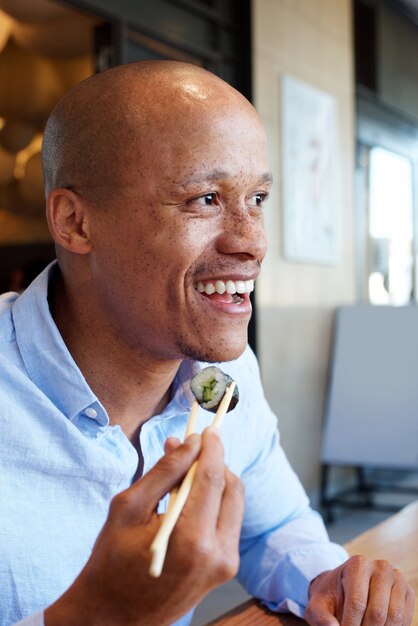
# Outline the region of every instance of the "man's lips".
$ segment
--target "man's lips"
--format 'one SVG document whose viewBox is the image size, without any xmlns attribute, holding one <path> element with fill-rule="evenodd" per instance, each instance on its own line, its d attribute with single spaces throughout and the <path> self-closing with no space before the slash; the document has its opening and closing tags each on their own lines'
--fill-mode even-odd
<svg viewBox="0 0 418 626">
<path fill-rule="evenodd" d="M 240 304 L 244 302 L 249 297 L 248 294 L 236 294 L 238 293 L 230 294 L 227 292 L 220 294 L 215 292 L 215 293 L 209 295 L 205 293 L 201 293 L 202 296 L 211 301 L 223 304 Z"/>
<path fill-rule="evenodd" d="M 211 280 L 199 281 L 195 286 L 195 288 L 201 298 L 205 300 L 221 312 L 235 315 L 237 314 L 246 316 L 251 315 L 252 308 L 250 300 L 250 294 L 254 287 L 254 279 L 249 279 L 244 281 L 228 279 L 226 280 L 215 279 Z"/>
</svg>

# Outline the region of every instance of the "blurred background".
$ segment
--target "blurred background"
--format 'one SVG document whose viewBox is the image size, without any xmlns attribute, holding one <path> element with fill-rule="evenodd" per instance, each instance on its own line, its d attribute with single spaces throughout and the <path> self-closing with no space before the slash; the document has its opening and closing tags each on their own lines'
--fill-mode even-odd
<svg viewBox="0 0 418 626">
<path fill-rule="evenodd" d="M 336 405 L 336 344 L 338 311 L 363 306 L 377 310 L 413 310 L 412 321 L 405 325 L 397 315 L 380 330 L 373 352 L 377 360 L 391 362 L 393 369 L 382 371 L 369 360 L 368 367 L 379 371 L 383 387 L 407 366 L 409 372 L 416 366 L 413 358 L 380 353 L 376 346 L 387 349 L 387 336 L 403 326 L 402 344 L 418 346 L 414 335 L 417 297 L 418 51 L 418 0 L 0 0 L 0 291 L 22 290 L 55 255 L 45 222 L 40 155 L 43 128 L 53 106 L 68 89 L 91 74 L 133 60 L 163 58 L 184 60 L 206 67 L 232 84 L 253 102 L 267 127 L 269 150 L 275 184 L 265 215 L 270 247 L 257 288 L 250 340 L 259 357 L 266 395 L 279 420 L 282 442 L 314 505 L 322 507 L 336 539 L 345 541 L 386 514 L 412 497 L 404 485 L 413 485 L 418 467 L 418 420 L 391 410 L 385 417 L 386 442 L 397 443 L 396 458 L 389 463 L 356 458 L 355 451 L 333 456 L 323 441 L 327 426 L 351 418 L 329 410 Z M 224 609 L 222 593 L 230 604 L 235 592 L 229 587 L 209 603 L 209 613 L 197 614 L 195 624 Z M 380 444 L 375 428 L 361 431 L 371 450 Z M 413 375 L 406 392 L 412 403 L 405 412 L 415 416 Z M 337 495 L 346 489 L 356 492 L 349 508 Z M 390 498 L 377 496 L 381 480 L 390 485 Z M 345 370 L 347 395 L 355 394 L 349 371 Z M 365 361 L 359 346 L 352 368 Z M 412 452 L 403 451 L 405 431 Z M 380 396 L 380 391 L 370 387 L 370 394 Z M 374 329 L 374 314 L 367 323 Z"/>
</svg>

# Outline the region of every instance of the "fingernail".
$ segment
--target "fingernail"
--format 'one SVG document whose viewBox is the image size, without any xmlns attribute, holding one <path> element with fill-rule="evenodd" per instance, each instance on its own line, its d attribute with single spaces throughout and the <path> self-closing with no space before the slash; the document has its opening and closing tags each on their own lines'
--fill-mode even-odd
<svg viewBox="0 0 418 626">
<path fill-rule="evenodd" d="M 196 433 L 193 433 L 189 435 L 188 436 L 185 440 L 185 443 L 195 444 L 196 443 L 199 441 L 200 441 L 200 435 Z"/>
<path fill-rule="evenodd" d="M 166 442 L 164 443 L 171 445 L 178 445 L 180 442 L 178 438 L 173 436 L 169 436 L 166 440 Z"/>
<path fill-rule="evenodd" d="M 209 434 L 210 436 L 214 436 L 220 439 L 220 434 L 218 429 L 214 427 L 211 426 L 205 429 L 205 433 Z"/>
</svg>

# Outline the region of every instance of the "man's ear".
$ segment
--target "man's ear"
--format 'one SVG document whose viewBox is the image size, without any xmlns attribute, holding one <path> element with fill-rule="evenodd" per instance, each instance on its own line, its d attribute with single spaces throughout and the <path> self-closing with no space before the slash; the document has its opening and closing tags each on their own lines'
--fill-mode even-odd
<svg viewBox="0 0 418 626">
<path fill-rule="evenodd" d="M 49 228 L 52 236 L 56 243 L 68 250 L 77 254 L 88 254 L 91 250 L 91 245 L 89 227 L 89 219 L 88 209 L 84 200 L 77 194 L 70 190 L 62 188 L 53 190 L 49 195 L 47 201 L 47 219 Z"/>
</svg>

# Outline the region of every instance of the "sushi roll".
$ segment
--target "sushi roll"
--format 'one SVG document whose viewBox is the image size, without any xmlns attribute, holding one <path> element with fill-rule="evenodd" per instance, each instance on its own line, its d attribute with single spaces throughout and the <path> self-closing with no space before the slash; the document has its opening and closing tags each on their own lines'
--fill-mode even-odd
<svg viewBox="0 0 418 626">
<path fill-rule="evenodd" d="M 203 369 L 191 379 L 191 389 L 200 406 L 209 411 L 216 413 L 228 385 L 233 382 L 232 378 L 216 366 L 210 366 Z M 234 391 L 228 410 L 232 410 L 238 402 L 239 396 L 238 388 L 236 385 Z"/>
</svg>

